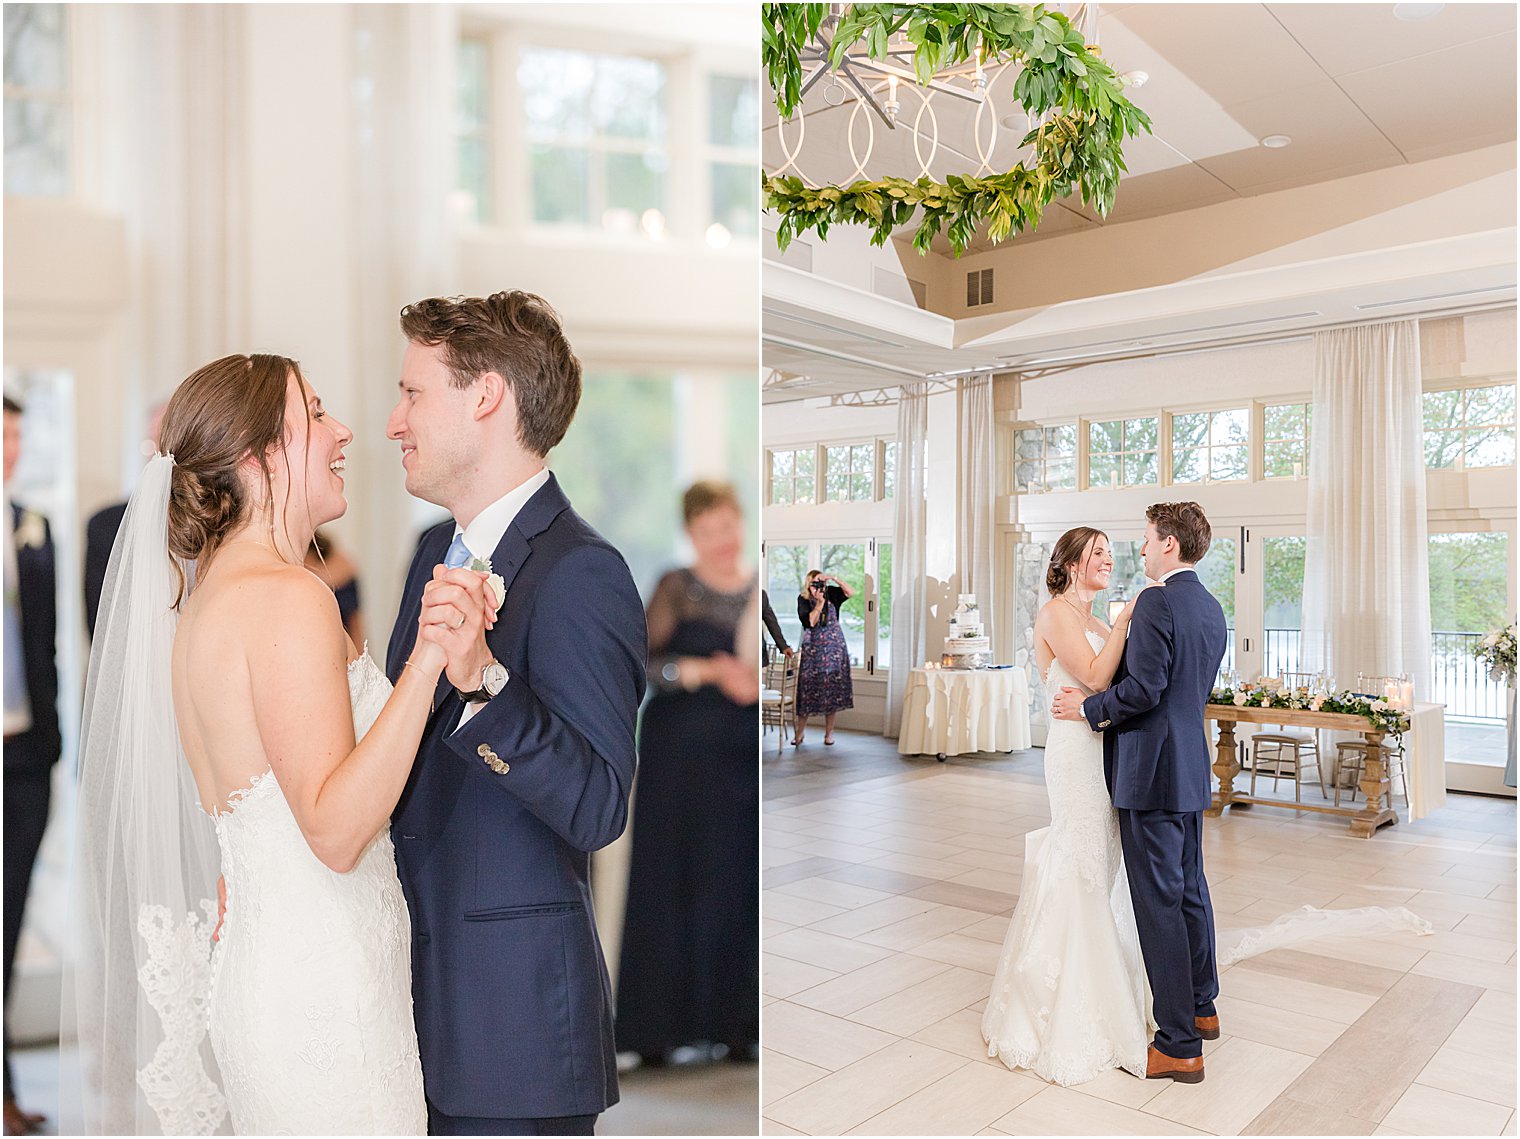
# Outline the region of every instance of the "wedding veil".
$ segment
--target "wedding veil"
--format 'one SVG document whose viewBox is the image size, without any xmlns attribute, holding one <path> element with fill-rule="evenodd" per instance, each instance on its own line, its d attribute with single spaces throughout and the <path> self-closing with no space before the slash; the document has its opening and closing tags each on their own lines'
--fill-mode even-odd
<svg viewBox="0 0 1520 1139">
<path fill-rule="evenodd" d="M 183 572 L 187 582 L 194 567 L 170 556 L 166 536 L 173 456 L 157 455 L 149 462 L 128 507 L 109 562 L 88 673 L 81 740 L 73 889 L 78 944 L 73 976 L 65 982 L 64 1038 L 78 1027 L 81 1088 L 63 1097 L 64 1114 L 78 1107 L 82 1131 L 103 1134 L 210 1134 L 225 1125 L 226 1106 L 206 1034 L 212 933 L 217 919 L 218 848 L 213 822 L 199 807 L 197 791 L 181 750 L 171 692 L 171 656 L 179 614 L 173 605 Z"/>
</svg>

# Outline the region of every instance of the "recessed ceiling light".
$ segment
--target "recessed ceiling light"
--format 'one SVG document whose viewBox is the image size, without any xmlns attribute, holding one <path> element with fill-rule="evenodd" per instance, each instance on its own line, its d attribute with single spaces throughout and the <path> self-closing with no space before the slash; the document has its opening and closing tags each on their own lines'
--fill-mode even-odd
<svg viewBox="0 0 1520 1139">
<path fill-rule="evenodd" d="M 1136 88 L 1143 87 L 1148 81 L 1149 77 L 1148 72 L 1141 70 L 1131 70 L 1120 75 L 1119 78 L 1128 86 Z"/>
<path fill-rule="evenodd" d="M 1027 118 L 1023 114 L 1017 113 L 1012 113 L 1002 117 L 999 121 L 1001 126 L 1008 129 L 1013 130 L 1019 129 L 1027 125 Z"/>
<path fill-rule="evenodd" d="M 1444 3 L 1396 3 L 1393 7 L 1393 12 L 1396 18 L 1402 21 L 1413 22 L 1427 20 L 1439 14 L 1444 7 Z"/>
<path fill-rule="evenodd" d="M 1282 134 L 1274 134 L 1263 137 L 1260 141 L 1261 146 L 1272 149 L 1279 149 L 1288 146 L 1292 141 L 1290 137 Z"/>
</svg>

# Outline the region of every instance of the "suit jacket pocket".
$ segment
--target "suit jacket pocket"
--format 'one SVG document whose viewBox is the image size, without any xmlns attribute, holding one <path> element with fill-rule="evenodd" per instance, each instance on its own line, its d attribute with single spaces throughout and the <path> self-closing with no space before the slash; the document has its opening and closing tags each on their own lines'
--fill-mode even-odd
<svg viewBox="0 0 1520 1139">
<path fill-rule="evenodd" d="M 528 917 L 547 916 L 577 912 L 581 906 L 576 902 L 564 902 L 508 906 L 469 911 L 465 912 L 464 919 L 468 921 L 496 921 Z"/>
</svg>

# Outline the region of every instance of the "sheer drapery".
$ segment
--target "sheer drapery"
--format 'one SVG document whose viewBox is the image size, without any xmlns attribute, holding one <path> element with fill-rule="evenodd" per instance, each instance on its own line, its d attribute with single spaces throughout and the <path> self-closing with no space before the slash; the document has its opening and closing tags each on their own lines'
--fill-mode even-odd
<svg viewBox="0 0 1520 1139">
<path fill-rule="evenodd" d="M 1411 675 L 1418 699 L 1430 693 L 1430 626 L 1427 528 L 1419 333 L 1416 321 L 1399 321 L 1315 333 L 1316 356 L 1309 475 L 1303 617 L 1303 667 L 1330 671 L 1342 689 L 1353 685 L 1357 674 Z M 1425 788 L 1426 794 L 1442 796 L 1445 788 Z"/>
<path fill-rule="evenodd" d="M 985 375 L 961 380 L 960 385 L 962 443 L 959 454 L 961 498 L 961 516 L 958 531 L 958 562 L 960 577 L 960 592 L 976 595 L 985 625 L 993 631 L 1002 615 L 999 604 L 1000 597 L 993 580 L 994 477 L 993 464 L 993 406 L 991 377 Z"/>
<path fill-rule="evenodd" d="M 906 687 L 911 669 L 923 659 L 924 642 L 926 522 L 925 516 L 928 422 L 928 395 L 925 383 L 903 385 L 899 395 L 894 530 L 893 534 L 892 643 L 884 721 L 884 735 L 894 738 L 898 736 Z"/>
</svg>

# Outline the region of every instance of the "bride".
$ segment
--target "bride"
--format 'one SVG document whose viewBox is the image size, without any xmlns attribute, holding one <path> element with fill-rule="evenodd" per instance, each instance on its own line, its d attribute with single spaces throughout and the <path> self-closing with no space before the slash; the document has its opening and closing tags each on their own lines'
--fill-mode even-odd
<svg viewBox="0 0 1520 1139">
<path fill-rule="evenodd" d="M 450 605 L 424 602 L 416 644 L 394 689 L 366 651 L 348 641 L 331 591 L 301 564 L 314 529 L 344 514 L 344 450 L 353 434 L 326 411 L 292 359 L 256 354 L 221 358 L 187 377 L 167 405 L 160 436 L 163 453 L 149 463 L 114 548 L 91 665 L 81 750 L 78 891 L 84 906 L 81 955 L 75 979 L 87 1130 L 105 1133 L 211 1133 L 230 1121 L 235 1133 L 425 1133 L 426 1109 L 411 1005 L 410 928 L 389 834 L 389 816 L 408 778 L 446 660 L 434 626 L 459 624 L 464 615 Z"/>
<path fill-rule="evenodd" d="M 990 1055 L 1063 1086 L 1085 1082 L 1116 1066 L 1144 1078 L 1150 1033 L 1149 994 L 1127 882 L 1123 872 L 1118 824 L 1104 779 L 1102 737 L 1082 722 L 1052 720 L 1045 750 L 1045 772 L 1052 824 L 1026 836 L 1025 863 L 1018 904 L 1007 934 L 981 1027 Z M 1045 580 L 1051 599 L 1041 608 L 1034 626 L 1035 658 L 1049 692 L 1070 684 L 1091 692 L 1106 688 L 1117 670 L 1135 600 L 1128 602 L 1111 629 L 1092 615 L 1092 600 L 1108 586 L 1114 560 L 1105 534 L 1088 526 L 1065 532 L 1055 546 Z"/>
</svg>

